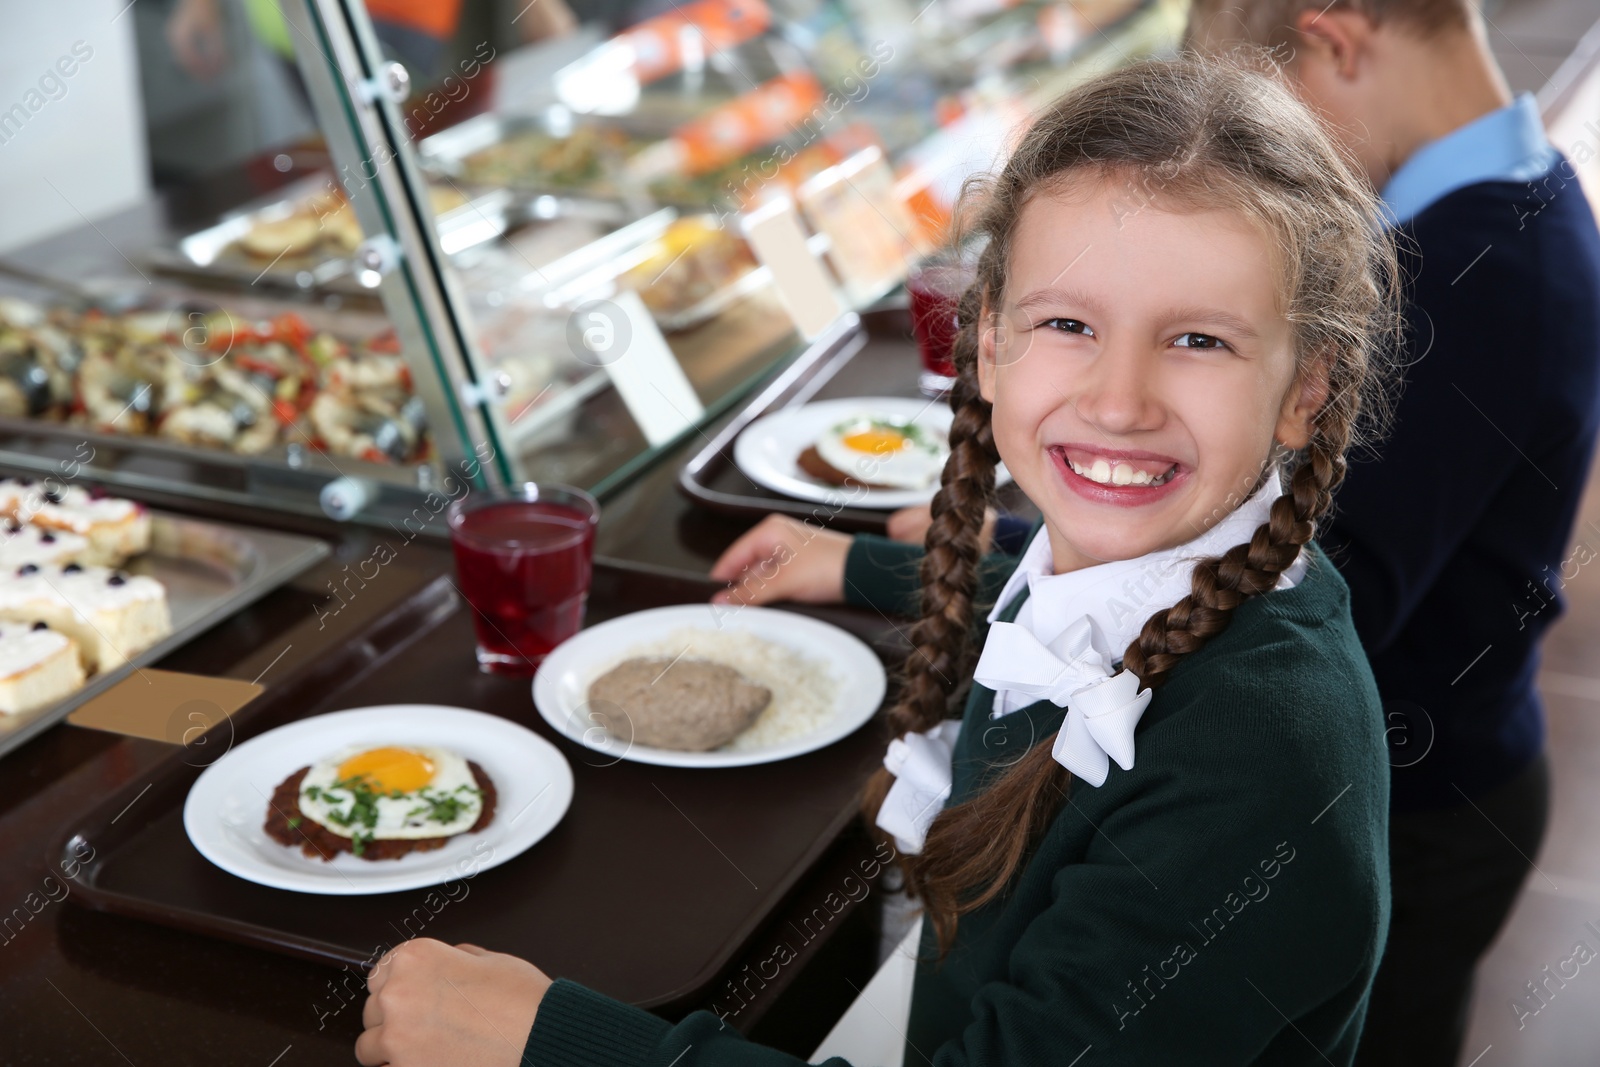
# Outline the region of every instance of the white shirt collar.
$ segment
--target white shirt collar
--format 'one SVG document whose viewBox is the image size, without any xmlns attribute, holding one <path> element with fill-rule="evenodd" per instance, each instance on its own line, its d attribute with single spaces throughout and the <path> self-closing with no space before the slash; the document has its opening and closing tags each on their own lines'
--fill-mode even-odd
<svg viewBox="0 0 1600 1067">
<path fill-rule="evenodd" d="M 1485 181 L 1532 181 L 1549 171 L 1559 158 L 1543 127 L 1536 98 L 1525 91 L 1504 107 L 1492 111 L 1415 150 L 1390 177 L 1381 191 L 1382 207 L 1390 225 L 1403 224 L 1454 190 Z"/>
<path fill-rule="evenodd" d="M 1267 520 L 1272 503 L 1283 494 L 1278 470 L 1275 466 L 1251 497 L 1198 536 L 1184 544 L 1131 559 L 1104 563 L 1056 575 L 1047 530 L 1043 527 L 1035 534 L 986 619 L 992 625 L 1025 586 L 1030 592 L 1015 620 L 1048 647 L 1055 643 L 1073 622 L 1087 615 L 1095 630 L 1097 643 L 1119 659 L 1122 651 L 1136 638 L 1146 620 L 1157 611 L 1171 606 L 1189 592 L 1193 565 L 1198 559 L 1222 554 L 1235 545 L 1248 541 L 1256 528 Z M 1277 589 L 1295 586 L 1306 570 L 1303 551 L 1279 579 Z M 1013 701 L 996 699 L 996 715 L 1013 709 Z"/>
</svg>

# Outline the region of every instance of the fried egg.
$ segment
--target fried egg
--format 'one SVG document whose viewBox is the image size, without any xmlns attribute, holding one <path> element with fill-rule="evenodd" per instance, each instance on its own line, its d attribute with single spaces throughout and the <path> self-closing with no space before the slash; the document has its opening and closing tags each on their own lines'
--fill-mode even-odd
<svg viewBox="0 0 1600 1067">
<path fill-rule="evenodd" d="M 924 489 L 938 482 L 948 454 L 948 445 L 942 432 L 915 423 L 869 418 L 858 418 L 836 425 L 816 442 L 817 453 L 829 465 L 868 484 L 899 489 Z"/>
<path fill-rule="evenodd" d="M 428 746 L 351 748 L 314 763 L 301 782 L 299 799 L 300 813 L 337 835 L 366 840 L 420 839 L 466 833 L 476 821 L 482 809 L 482 795 L 466 759 L 452 751 Z"/>
</svg>

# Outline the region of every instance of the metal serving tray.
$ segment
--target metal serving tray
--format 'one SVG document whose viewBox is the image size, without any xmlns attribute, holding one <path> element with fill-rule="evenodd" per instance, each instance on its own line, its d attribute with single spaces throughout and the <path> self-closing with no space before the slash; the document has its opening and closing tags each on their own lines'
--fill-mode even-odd
<svg viewBox="0 0 1600 1067">
<path fill-rule="evenodd" d="M 562 117 L 561 121 L 552 121 L 552 116 L 506 115 L 489 113 L 473 117 L 428 137 L 418 143 L 419 158 L 424 172 L 458 181 L 471 188 L 502 188 L 474 183 L 466 177 L 466 161 L 468 157 L 502 142 L 527 134 L 535 134 L 561 139 L 580 129 L 614 130 L 640 141 L 660 140 L 671 134 L 674 124 L 625 117 L 602 119 L 586 116 Z M 597 181 L 582 183 L 531 180 L 509 183 L 505 187 L 525 195 L 556 194 L 614 200 L 628 193 L 608 176 Z"/>
<path fill-rule="evenodd" d="M 222 217 L 217 223 L 182 238 L 173 246 L 156 246 L 146 253 L 148 261 L 159 269 L 184 275 L 198 275 L 252 285 L 262 284 L 291 290 L 325 290 L 356 294 L 370 294 L 355 279 L 352 258 L 315 249 L 302 254 L 287 254 L 269 262 L 239 249 L 236 243 L 259 223 L 283 218 L 303 208 L 313 197 L 326 192 L 327 178 L 314 175 L 285 187 L 268 200 L 255 202 Z M 437 216 L 436 221 L 443 250 L 452 255 L 501 236 L 520 219 L 515 207 L 517 198 L 508 190 L 479 190 L 467 195 L 467 201 Z"/>
<path fill-rule="evenodd" d="M 424 172 L 439 180 L 448 180 L 470 190 L 507 189 L 525 198 L 554 194 L 622 203 L 637 217 L 662 204 L 688 211 L 705 211 L 723 198 L 721 192 L 707 196 L 663 182 L 661 177 L 642 179 L 629 173 L 625 166 L 605 167 L 605 173 L 581 181 L 565 182 L 529 175 L 510 181 L 496 182 L 470 177 L 467 161 L 471 156 L 506 141 L 530 134 L 561 140 L 585 129 L 617 132 L 645 146 L 668 138 L 690 118 L 682 115 L 567 116 L 559 111 L 542 116 L 482 114 L 424 139 L 418 144 L 419 160 Z M 759 154 L 765 146 L 755 146 L 746 154 Z"/>
<path fill-rule="evenodd" d="M 317 539 L 152 511 L 151 548 L 125 565 L 126 572 L 157 578 L 166 587 L 173 630 L 168 636 L 115 669 L 93 676 L 83 688 L 54 704 L 18 715 L 0 715 L 0 756 L 65 718 L 73 710 L 143 667 L 152 664 L 206 630 L 291 579 L 329 554 L 328 544 Z"/>
</svg>

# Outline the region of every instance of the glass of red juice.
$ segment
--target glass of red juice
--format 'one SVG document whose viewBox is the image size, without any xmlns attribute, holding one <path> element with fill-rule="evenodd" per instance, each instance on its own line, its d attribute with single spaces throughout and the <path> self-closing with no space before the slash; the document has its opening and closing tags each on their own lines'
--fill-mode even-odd
<svg viewBox="0 0 1600 1067">
<path fill-rule="evenodd" d="M 489 673 L 531 676 L 551 650 L 581 628 L 591 579 L 594 538 L 600 510 L 593 496 L 569 486 L 528 483 L 499 490 L 474 490 L 451 505 L 448 516 L 461 591 L 473 609 L 479 669 Z"/>
<path fill-rule="evenodd" d="M 925 396 L 938 397 L 948 393 L 956 379 L 953 351 L 958 329 L 958 307 L 961 296 L 974 279 L 974 270 L 958 262 L 934 262 L 914 270 L 907 281 L 914 335 L 920 351 L 922 366 L 918 385 Z"/>
</svg>

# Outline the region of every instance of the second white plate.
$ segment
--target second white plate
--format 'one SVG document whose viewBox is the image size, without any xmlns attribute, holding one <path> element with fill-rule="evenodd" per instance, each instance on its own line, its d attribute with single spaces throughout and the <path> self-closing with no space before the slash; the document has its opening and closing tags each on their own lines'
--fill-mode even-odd
<svg viewBox="0 0 1600 1067">
<path fill-rule="evenodd" d="M 908 421 L 946 438 L 954 416 L 946 401 L 901 397 L 860 397 L 819 401 L 769 413 L 751 423 L 734 442 L 734 463 L 752 480 L 763 487 L 794 498 L 840 507 L 893 510 L 930 502 L 938 490 L 938 482 L 922 489 L 867 489 L 828 485 L 802 471 L 798 464 L 798 457 L 834 426 L 859 417 Z M 996 484 L 1003 484 L 1011 478 L 1002 463 L 996 470 Z"/>
<path fill-rule="evenodd" d="M 748 477 L 763 487 L 792 497 L 838 507 L 851 506 L 875 509 L 894 509 L 930 502 L 938 489 L 937 483 L 923 489 L 865 489 L 828 485 L 808 475 L 798 467 L 797 457 L 833 427 L 852 418 L 863 417 L 911 421 L 943 438 L 947 436 L 953 416 L 947 402 L 901 397 L 864 397 L 821 401 L 772 412 L 751 423 L 734 442 L 734 462 Z"/>
<path fill-rule="evenodd" d="M 879 659 L 863 641 L 831 624 L 790 612 L 765 608 L 690 604 L 652 609 L 613 619 L 585 630 L 557 647 L 543 662 L 533 681 L 533 697 L 542 716 L 557 732 L 613 761 L 623 759 L 658 765 L 698 768 L 744 766 L 786 759 L 819 749 L 844 738 L 870 720 L 884 699 L 887 676 Z M 593 679 L 631 654 L 629 650 L 657 642 L 685 629 L 745 632 L 796 651 L 832 676 L 834 703 L 831 716 L 806 734 L 764 747 L 691 752 L 645 746 L 615 736 L 588 714 L 587 692 Z"/>
</svg>

